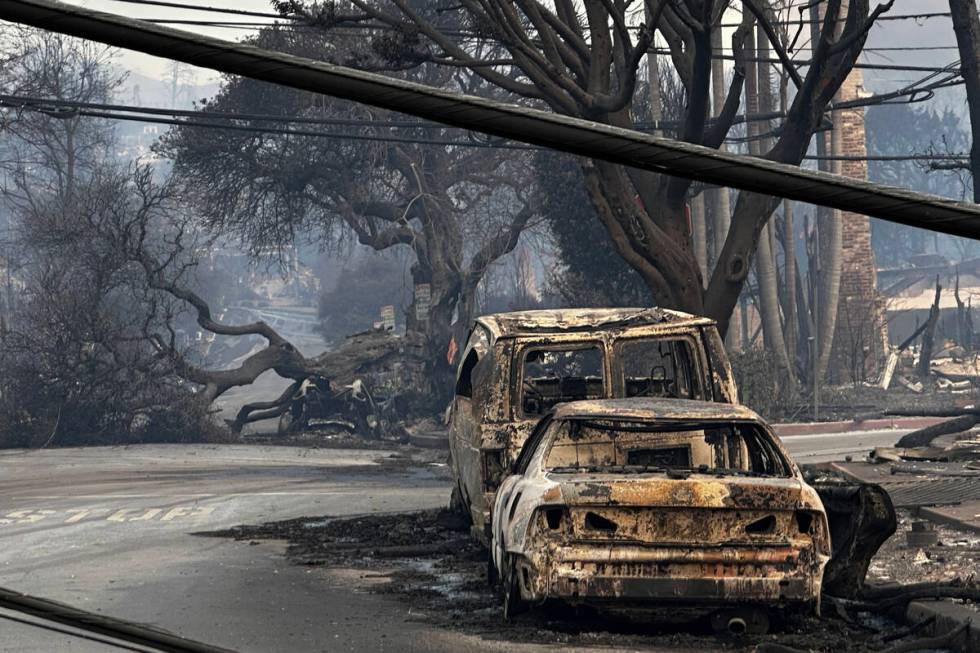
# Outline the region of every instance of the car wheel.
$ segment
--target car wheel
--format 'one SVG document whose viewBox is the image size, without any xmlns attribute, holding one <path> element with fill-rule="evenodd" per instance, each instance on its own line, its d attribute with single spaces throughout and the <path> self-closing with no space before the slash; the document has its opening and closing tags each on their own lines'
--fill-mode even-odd
<svg viewBox="0 0 980 653">
<path fill-rule="evenodd" d="M 499 574 L 493 559 L 493 553 L 491 549 L 488 557 L 487 570 L 487 580 L 489 587 L 493 588 L 497 586 L 499 582 Z"/>
<path fill-rule="evenodd" d="M 508 562 L 503 584 L 503 610 L 505 620 L 511 621 L 517 616 L 528 610 L 528 605 L 521 595 L 519 583 L 518 572 L 514 559 L 512 557 Z"/>
<path fill-rule="evenodd" d="M 472 521 L 468 505 L 463 496 L 458 485 L 454 485 L 451 493 L 449 505 L 450 512 L 464 520 L 466 525 L 470 525 Z"/>
</svg>

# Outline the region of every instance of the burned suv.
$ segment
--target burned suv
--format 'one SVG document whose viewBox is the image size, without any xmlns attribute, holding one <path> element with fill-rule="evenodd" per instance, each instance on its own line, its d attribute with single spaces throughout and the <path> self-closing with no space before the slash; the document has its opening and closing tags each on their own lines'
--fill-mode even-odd
<svg viewBox="0 0 980 653">
<path fill-rule="evenodd" d="M 451 455 L 455 479 L 453 505 L 472 520 L 473 532 L 487 544 L 490 536 L 490 512 L 496 491 L 533 428 L 557 403 L 608 398 L 654 397 L 737 403 L 737 392 L 723 344 L 713 320 L 658 308 L 540 310 L 489 315 L 478 318 L 461 353 L 454 398 L 449 414 Z"/>
</svg>

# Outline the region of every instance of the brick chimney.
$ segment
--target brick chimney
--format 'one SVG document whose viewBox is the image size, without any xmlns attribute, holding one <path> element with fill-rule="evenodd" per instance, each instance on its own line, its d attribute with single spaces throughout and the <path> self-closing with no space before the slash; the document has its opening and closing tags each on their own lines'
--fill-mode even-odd
<svg viewBox="0 0 980 653">
<path fill-rule="evenodd" d="M 885 354 L 884 348 L 887 341 L 887 327 L 884 317 L 884 306 L 877 293 L 876 261 L 871 244 L 871 230 L 869 217 L 843 210 L 840 214 L 843 238 L 840 294 L 830 378 L 843 383 L 861 381 L 876 375 Z M 866 157 L 865 120 L 863 107 L 833 112 L 835 138 L 839 139 L 839 154 L 843 156 Z M 844 82 L 836 97 L 837 101 L 846 101 L 866 96 L 861 70 L 855 68 Z M 867 160 L 845 160 L 834 162 L 837 174 L 867 180 Z"/>
</svg>

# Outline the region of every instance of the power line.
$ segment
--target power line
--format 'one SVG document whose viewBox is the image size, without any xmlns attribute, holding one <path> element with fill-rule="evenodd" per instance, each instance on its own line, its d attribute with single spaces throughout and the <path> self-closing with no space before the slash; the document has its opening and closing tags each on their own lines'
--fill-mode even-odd
<svg viewBox="0 0 980 653">
<path fill-rule="evenodd" d="M 172 25 L 188 25 L 223 28 L 251 28 L 274 27 L 293 30 L 302 27 L 314 27 L 306 24 L 299 25 L 270 22 L 235 21 L 219 21 L 157 18 L 134 18 L 136 19 L 155 24 Z M 958 50 L 958 46 L 942 45 L 928 46 L 872 47 L 863 47 L 861 52 L 902 52 L 925 51 L 953 51 Z M 339 30 L 352 29 L 375 30 L 394 30 L 391 26 L 378 24 L 366 26 L 340 25 L 329 28 Z M 454 35 L 465 35 L 477 38 L 478 34 L 454 30 Z M 805 46 L 796 46 L 793 51 L 812 51 L 813 47 Z"/>
<path fill-rule="evenodd" d="M 156 628 L 82 610 L 66 604 L 24 594 L 4 588 L 0 588 L 0 608 L 29 615 L 53 622 L 127 642 L 150 649 L 175 653 L 235 653 L 230 650 L 184 638 Z"/>
<path fill-rule="evenodd" d="M 354 141 L 385 142 L 447 147 L 523 150 L 539 150 L 541 147 L 510 142 L 483 142 L 475 140 L 459 140 L 367 134 L 326 132 L 261 126 L 251 126 L 226 123 L 222 124 L 200 121 L 125 114 L 79 108 L 71 111 L 65 111 L 65 116 L 60 116 L 39 106 L 21 105 L 22 109 L 56 118 L 63 118 L 79 116 L 133 122 L 169 125 L 183 127 L 237 131 L 259 134 L 270 134 Z M 967 154 L 912 154 L 908 155 L 872 155 L 862 156 L 846 155 L 826 156 L 806 155 L 804 160 L 853 161 L 959 161 L 968 158 Z M 390 127 L 379 120 L 359 126 Z M 7 105 L 3 98 L 10 96 L 0 96 L 0 106 Z M 357 124 L 356 121 L 339 121 L 340 124 Z M 234 117 L 227 114 L 209 114 L 225 117 Z M 184 114 L 192 114 L 195 112 L 180 112 Z M 63 106 L 73 103 L 63 102 Z M 322 124 L 331 124 L 328 120 Z M 416 123 L 423 126 L 427 123 Z"/>
<path fill-rule="evenodd" d="M 476 140 L 460 140 L 407 137 L 389 134 L 385 135 L 327 132 L 277 127 L 251 126 L 227 123 L 218 123 L 154 116 L 145 116 L 84 109 L 79 109 L 68 112 L 61 116 L 37 107 L 21 107 L 25 110 L 35 113 L 40 113 L 56 119 L 61 118 L 85 117 L 144 123 L 170 125 L 182 127 L 214 129 L 246 132 L 256 134 L 272 134 L 290 136 L 310 137 L 337 140 L 399 143 L 438 146 L 524 150 L 535 150 L 539 147 L 508 142 L 483 142 Z"/>
<path fill-rule="evenodd" d="M 508 104 L 440 89 L 413 82 L 141 22 L 50 0 L 5 0 L 0 3 L 0 18 L 206 67 L 223 72 L 350 100 L 454 126 L 655 172 L 831 207 L 959 236 L 980 239 L 980 206 L 974 204 L 801 168 L 797 166 L 725 152 L 520 105 Z"/>
<path fill-rule="evenodd" d="M 233 28 L 240 29 L 252 27 L 281 27 L 286 29 L 295 30 L 295 26 L 283 23 L 269 22 L 229 21 L 214 21 L 182 19 L 138 18 L 136 19 L 155 24 L 188 25 L 223 28 Z"/>
<path fill-rule="evenodd" d="M 426 121 L 389 119 L 382 120 L 366 119 L 319 118 L 276 114 L 235 113 L 200 110 L 185 110 L 117 104 L 94 103 L 14 95 L 0 94 L 0 107 L 34 109 L 57 116 L 50 108 L 60 108 L 68 111 L 90 110 L 188 118 L 200 121 L 215 120 L 257 121 L 330 126 L 398 128 L 426 130 L 447 129 L 445 125 Z M 904 97 L 909 98 L 902 103 L 920 102 L 932 97 L 936 89 L 962 84 L 963 79 L 951 74 L 944 78 L 923 86 L 918 86 L 939 74 L 933 73 L 913 83 L 894 91 L 841 102 L 834 105 L 833 110 L 843 110 L 883 104 L 895 104 L 894 100 Z M 756 114 L 738 114 L 732 124 L 775 120 L 787 117 L 783 110 Z M 637 121 L 632 128 L 639 131 L 652 131 L 677 128 L 681 121 Z"/>
<path fill-rule="evenodd" d="M 950 70 L 950 67 L 920 66 L 891 64 L 877 64 L 856 62 L 852 67 L 868 70 L 886 70 L 903 71 L 926 72 L 946 72 Z M 743 59 L 748 62 L 758 62 L 765 63 L 782 64 L 781 60 L 777 58 L 761 58 L 748 56 Z M 729 61 L 735 61 L 735 55 L 717 53 L 713 53 L 711 58 Z M 651 48 L 651 50 L 657 54 L 670 55 L 670 50 L 666 48 Z M 793 60 L 793 63 L 799 66 L 808 66 L 812 64 L 812 60 Z"/>
<path fill-rule="evenodd" d="M 302 20 L 302 17 L 266 12 L 258 12 L 211 6 L 203 6 L 180 2 L 161 0 L 114 0 L 112 1 L 141 5 L 160 6 L 212 13 L 221 13 L 293 20 Z M 950 12 L 921 12 L 923 13 L 889 15 L 885 14 L 878 17 L 875 21 L 924 20 L 941 17 L 950 17 Z M 785 21 L 776 21 L 771 24 L 790 26 L 804 24 L 823 24 L 822 20 L 807 19 L 799 20 L 790 19 Z M 380 27 L 391 29 L 389 25 L 378 25 L 371 23 L 366 23 L 359 25 L 351 25 L 339 26 L 349 29 L 376 29 Z M 722 23 L 721 27 L 739 27 L 740 23 Z M 405 27 L 411 28 L 415 26 L 411 23 L 405 23 Z M 633 30 L 639 30 L 639 26 L 629 26 Z M 838 22 L 843 22 L 847 18 L 842 18 Z"/>
<path fill-rule="evenodd" d="M 807 156 L 803 158 L 808 160 L 847 161 L 897 162 L 916 161 L 945 161 L 950 160 L 954 161 L 967 160 L 970 154 L 963 153 L 961 154 L 918 154 L 896 155 L 843 155 Z"/>
<path fill-rule="evenodd" d="M 187 110 L 115 104 L 94 103 L 0 94 L 0 104 L 13 108 L 37 108 L 54 107 L 70 109 L 85 109 L 184 117 L 199 119 L 243 120 L 266 121 L 335 126 L 374 127 L 394 127 L 424 129 L 447 129 L 444 125 L 432 122 L 415 120 L 390 120 L 319 118 L 270 114 L 234 113 L 200 110 Z"/>
<path fill-rule="evenodd" d="M 117 642 L 110 639 L 88 634 L 83 631 L 79 632 L 51 625 L 0 613 L 0 619 L 62 634 L 72 637 L 102 644 L 107 646 L 138 653 L 147 653 L 149 649 L 143 648 L 137 648 L 121 642 Z"/>
<path fill-rule="evenodd" d="M 926 20 L 934 18 L 949 17 L 951 16 L 950 12 L 924 12 L 915 14 L 899 14 L 891 15 L 887 13 L 877 17 L 875 22 L 884 21 L 915 20 Z M 808 19 L 798 20 L 789 19 L 782 21 L 774 21 L 770 24 L 782 26 L 796 26 L 802 24 L 823 24 L 823 19 Z M 722 23 L 721 26 L 725 27 L 736 28 L 742 25 L 739 23 Z M 838 19 L 837 23 L 846 21 L 846 16 Z"/>
<path fill-rule="evenodd" d="M 280 14 L 219 7 L 203 6 L 179 2 L 173 2 L 165 0 L 112 0 L 118 2 L 133 4 L 183 9 L 211 13 L 221 13 L 245 16 L 262 17 L 284 19 L 294 19 Z"/>
</svg>

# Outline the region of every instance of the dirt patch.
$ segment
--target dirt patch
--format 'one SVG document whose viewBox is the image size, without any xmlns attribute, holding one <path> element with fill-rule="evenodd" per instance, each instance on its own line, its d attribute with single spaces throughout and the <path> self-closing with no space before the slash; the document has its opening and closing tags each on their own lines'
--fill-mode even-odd
<svg viewBox="0 0 980 653">
<path fill-rule="evenodd" d="M 486 583 L 487 559 L 485 549 L 469 537 L 466 527 L 450 513 L 441 510 L 396 514 L 372 515 L 348 518 L 310 517 L 252 526 L 242 526 L 205 535 L 233 538 L 245 542 L 268 539 L 286 540 L 288 557 L 296 564 L 325 566 L 360 582 L 364 591 L 391 594 L 411 604 L 414 619 L 498 641 L 548 643 L 569 646 L 610 646 L 631 648 L 662 646 L 676 649 L 749 651 L 759 642 L 775 642 L 812 651 L 873 650 L 881 648 L 880 633 L 894 631 L 895 624 L 876 618 L 852 625 L 837 619 L 799 619 L 783 624 L 777 632 L 763 637 L 730 640 L 716 638 L 703 620 L 676 624 L 645 614 L 640 617 L 600 614 L 587 610 L 552 605 L 523 616 L 510 625 L 504 622 L 498 596 Z"/>
</svg>

